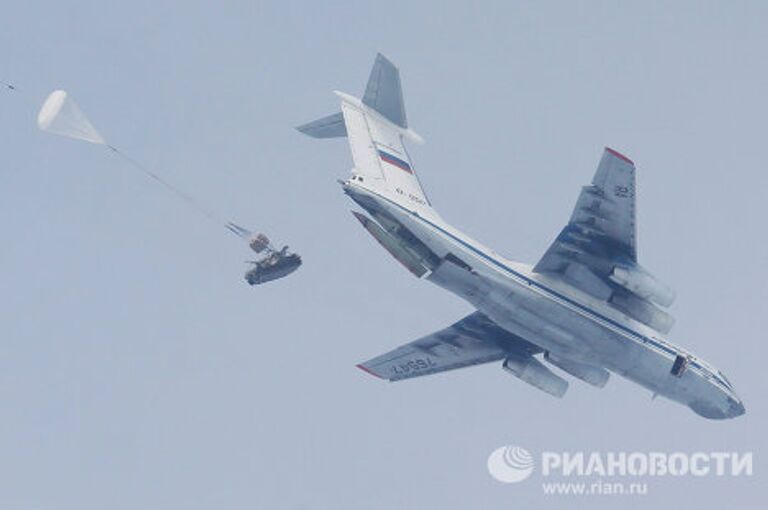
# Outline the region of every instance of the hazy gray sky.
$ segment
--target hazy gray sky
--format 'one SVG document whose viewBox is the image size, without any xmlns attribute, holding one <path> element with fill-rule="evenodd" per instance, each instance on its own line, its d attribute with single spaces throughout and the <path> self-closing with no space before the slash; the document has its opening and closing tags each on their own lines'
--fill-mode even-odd
<svg viewBox="0 0 768 510">
<path fill-rule="evenodd" d="M 766 504 L 765 310 L 768 300 L 765 135 L 768 112 L 768 9 L 763 2 L 469 2 L 461 6 L 443 2 L 134 2 L 30 1 L 6 5 L 0 18 L 1 78 L 18 84 L 20 92 L 0 91 L 0 215 L 5 243 L 0 255 L 0 509 L 336 508 L 571 508 L 576 504 L 606 508 L 699 507 L 757 508 Z M 566 221 L 581 186 L 590 180 L 605 144 L 627 153 L 638 164 L 640 261 L 679 291 L 672 339 L 726 372 L 747 405 L 747 415 L 731 422 L 709 422 L 618 377 L 600 391 L 574 380 L 564 400 L 553 399 L 491 365 L 397 384 L 384 383 L 354 368 L 354 364 L 439 328 L 470 312 L 468 304 L 404 272 L 358 225 L 336 182 L 352 165 L 345 140 L 319 141 L 302 137 L 292 126 L 338 109 L 332 89 L 361 94 L 377 50 L 400 65 L 410 125 L 428 141 L 410 150 L 431 200 L 447 220 L 512 259 L 534 263 Z M 508 443 L 541 450 L 754 451 L 752 478 L 651 478 L 647 497 L 579 499 L 541 495 L 540 478 L 509 486 L 493 481 L 484 467 L 490 450 Z M 257 289 L 241 281 L 248 249 L 100 147 L 44 135 L 34 125 L 35 110 L 53 88 L 67 88 L 111 142 L 245 226 L 262 229 L 302 253 L 306 264 L 290 278 Z"/>
</svg>

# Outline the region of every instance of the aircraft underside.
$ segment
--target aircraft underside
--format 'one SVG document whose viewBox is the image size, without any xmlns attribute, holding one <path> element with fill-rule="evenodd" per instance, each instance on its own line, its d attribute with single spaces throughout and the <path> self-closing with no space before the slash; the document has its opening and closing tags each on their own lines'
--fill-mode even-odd
<svg viewBox="0 0 768 510">
<path fill-rule="evenodd" d="M 534 346 L 521 353 L 513 346 L 509 347 L 502 365 L 505 369 L 522 380 L 554 396 L 561 397 L 567 390 L 568 382 L 550 369 L 548 365 L 597 387 L 607 384 L 610 371 L 645 387 L 655 395 L 661 395 L 687 405 L 707 399 L 709 388 L 693 377 L 677 378 L 669 372 L 675 357 L 660 352 L 618 333 L 556 300 L 544 295 L 534 287 L 491 264 L 473 250 L 473 246 L 440 232 L 440 227 L 361 187 L 347 184 L 344 190 L 380 223 L 400 226 L 389 229 L 390 237 L 394 231 L 406 249 L 396 254 L 385 243 L 381 244 L 412 272 L 466 300 L 499 327 Z M 424 271 L 413 270 L 414 260 L 423 265 Z M 524 272 L 524 265 L 514 265 L 513 269 Z M 539 352 L 546 365 L 535 357 Z M 405 252 L 411 256 L 406 260 Z"/>
</svg>

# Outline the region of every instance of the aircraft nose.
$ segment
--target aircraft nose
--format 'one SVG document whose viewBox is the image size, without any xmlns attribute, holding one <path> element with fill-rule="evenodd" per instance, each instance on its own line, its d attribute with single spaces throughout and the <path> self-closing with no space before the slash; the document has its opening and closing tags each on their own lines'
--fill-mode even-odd
<svg viewBox="0 0 768 510">
<path fill-rule="evenodd" d="M 728 415 L 731 419 L 745 414 L 745 407 L 741 401 L 733 400 L 730 403 Z"/>
</svg>

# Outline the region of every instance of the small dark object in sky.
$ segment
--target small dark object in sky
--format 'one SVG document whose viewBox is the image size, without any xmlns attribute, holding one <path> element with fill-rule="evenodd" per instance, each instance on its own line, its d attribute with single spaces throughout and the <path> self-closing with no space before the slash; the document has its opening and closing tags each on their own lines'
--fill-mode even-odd
<svg viewBox="0 0 768 510">
<path fill-rule="evenodd" d="M 285 277 L 299 268 L 302 263 L 301 257 L 297 254 L 288 252 L 288 247 L 286 246 L 279 251 L 273 251 L 266 257 L 258 261 L 250 261 L 255 266 L 245 273 L 245 280 L 251 285 L 259 285 L 277 279 Z"/>
</svg>

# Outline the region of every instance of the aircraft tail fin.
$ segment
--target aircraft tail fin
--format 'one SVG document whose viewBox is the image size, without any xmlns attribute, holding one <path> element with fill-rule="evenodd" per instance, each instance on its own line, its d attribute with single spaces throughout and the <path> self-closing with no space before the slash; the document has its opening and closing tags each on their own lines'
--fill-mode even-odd
<svg viewBox="0 0 768 510">
<path fill-rule="evenodd" d="M 404 129 L 408 129 L 399 71 L 395 65 L 379 52 L 376 57 L 366 88 L 362 103 L 376 111 L 392 123 Z"/>
<path fill-rule="evenodd" d="M 423 143 L 422 139 L 408 127 L 399 71 L 392 62 L 379 53 L 374 62 L 362 99 L 336 91 L 341 101 L 341 112 L 321 118 L 298 127 L 300 132 L 316 138 L 347 137 L 354 161 L 353 176 L 362 177 L 358 182 L 387 195 L 405 207 L 416 209 L 432 208 L 421 186 L 412 161 L 403 141 L 408 140 Z"/>
<path fill-rule="evenodd" d="M 380 52 L 376 57 L 363 97 L 362 103 L 372 109 L 397 126 L 403 129 L 408 129 L 400 78 L 398 68 Z M 325 138 L 346 137 L 347 133 L 342 113 L 338 112 L 315 120 L 297 127 L 298 131 L 315 138 Z"/>
</svg>

